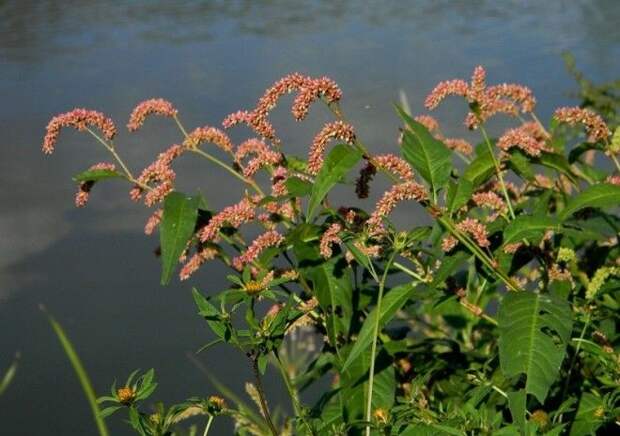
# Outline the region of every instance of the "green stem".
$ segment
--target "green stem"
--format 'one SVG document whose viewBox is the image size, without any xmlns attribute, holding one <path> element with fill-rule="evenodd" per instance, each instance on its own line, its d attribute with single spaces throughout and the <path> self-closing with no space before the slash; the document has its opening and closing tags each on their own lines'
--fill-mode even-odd
<svg viewBox="0 0 620 436">
<path fill-rule="evenodd" d="M 96 132 L 91 129 L 87 127 L 86 130 L 111 153 L 113 157 L 123 170 L 126 179 L 131 182 L 137 185 L 146 190 L 152 189 L 148 186 L 139 182 L 134 177 L 131 172 L 118 153 L 117 153 L 113 144 L 109 143 L 99 136 Z"/>
<path fill-rule="evenodd" d="M 203 436 L 207 436 L 213 421 L 214 417 L 213 415 L 209 415 L 209 418 L 206 425 L 205 429 L 203 433 Z"/>
<path fill-rule="evenodd" d="M 574 369 L 579 352 L 581 348 L 581 344 L 585 336 L 587 330 L 589 326 L 591 319 L 591 314 L 589 311 L 586 316 L 586 320 L 580 334 L 579 339 L 570 363 L 563 390 L 560 405 L 562 401 L 563 402 L 568 390 L 573 369 Z M 561 416 L 560 421 L 561 423 Z"/>
<path fill-rule="evenodd" d="M 255 357 L 250 357 L 252 364 L 252 368 L 254 373 L 256 384 L 256 389 L 258 394 L 263 416 L 263 417 L 269 428 L 271 432 L 274 436 L 278 436 L 278 432 L 272 420 L 267 403 L 265 397 L 264 390 L 262 384 L 260 373 L 258 366 L 258 359 Z"/>
<path fill-rule="evenodd" d="M 393 251 L 385 267 L 379 286 L 379 292 L 377 300 L 375 322 L 373 328 L 373 341 L 371 347 L 371 355 L 368 385 L 368 395 L 367 399 L 365 420 L 367 421 L 366 430 L 366 436 L 370 436 L 370 424 L 372 413 L 372 401 L 375 365 L 375 357 L 377 346 L 380 320 L 381 316 L 381 307 L 385 284 L 389 270 L 393 263 L 397 253 Z"/>
<path fill-rule="evenodd" d="M 300 417 L 310 432 L 311 434 L 315 434 L 311 426 L 306 420 L 305 416 L 301 408 L 301 404 L 300 402 L 298 393 L 293 384 L 287 371 L 279 357 L 277 353 L 274 352 L 274 356 L 277 364 L 290 397 L 296 417 Z"/>
<path fill-rule="evenodd" d="M 514 219 L 515 215 L 508 193 L 501 171 L 501 168 L 495 156 L 492 145 L 486 131 L 482 125 L 482 121 L 480 119 L 480 129 L 493 161 L 498 179 L 510 213 L 511 218 Z"/>
<path fill-rule="evenodd" d="M 202 156 L 224 169 L 243 182 L 247 184 L 253 188 L 256 192 L 264 196 L 264 192 L 260 188 L 254 181 L 245 177 L 237 172 L 233 168 L 214 156 L 204 151 L 197 148 L 189 148 L 189 151 L 193 152 Z M 187 131 L 184 127 L 177 115 L 173 117 L 179 129 L 185 138 L 187 139 L 188 135 Z"/>
<path fill-rule="evenodd" d="M 613 153 L 611 151 L 609 155 L 618 170 L 619 172 L 620 170 L 620 163 Z"/>
</svg>

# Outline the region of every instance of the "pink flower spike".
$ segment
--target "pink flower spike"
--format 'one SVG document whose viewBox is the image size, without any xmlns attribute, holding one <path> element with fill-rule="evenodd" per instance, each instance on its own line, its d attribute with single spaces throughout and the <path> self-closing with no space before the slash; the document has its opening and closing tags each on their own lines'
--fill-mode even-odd
<svg viewBox="0 0 620 436">
<path fill-rule="evenodd" d="M 541 152 L 545 151 L 548 152 L 553 150 L 545 144 L 548 136 L 536 123 L 528 122 L 516 128 L 507 130 L 497 141 L 497 145 L 501 150 L 506 151 L 513 147 L 517 147 L 529 155 L 535 157 L 540 156 Z"/>
<path fill-rule="evenodd" d="M 166 117 L 175 117 L 178 112 L 171 103 L 166 100 L 159 98 L 155 98 L 144 101 L 138 104 L 131 113 L 129 121 L 127 125 L 128 130 L 131 132 L 137 131 L 143 124 L 147 116 L 154 114 Z"/>
<path fill-rule="evenodd" d="M 392 154 L 384 154 L 384 155 L 373 156 L 372 162 L 376 167 L 389 172 L 400 178 L 403 182 L 412 181 L 414 177 L 413 171 L 411 167 L 404 159 Z"/>
<path fill-rule="evenodd" d="M 212 127 L 206 126 L 197 128 L 190 133 L 188 135 L 183 144 L 186 148 L 194 149 L 203 143 L 208 142 L 213 143 L 221 149 L 228 153 L 232 152 L 233 145 L 228 135 L 219 129 Z"/>
<path fill-rule="evenodd" d="M 600 116 L 591 110 L 578 107 L 563 107 L 556 110 L 553 117 L 558 121 L 566 123 L 572 126 L 579 124 L 584 125 L 588 134 L 588 142 L 593 143 L 606 140 L 610 135 L 611 133 L 606 124 Z"/>
<path fill-rule="evenodd" d="M 284 241 L 284 237 L 281 234 L 274 230 L 269 230 L 256 238 L 251 244 L 246 251 L 239 256 L 235 257 L 232 262 L 233 266 L 238 270 L 241 271 L 245 265 L 249 264 L 255 260 L 266 248 L 270 247 L 277 246 Z"/>
<path fill-rule="evenodd" d="M 202 228 L 199 234 L 200 240 L 203 242 L 214 240 L 221 229 L 227 224 L 235 228 L 239 228 L 244 223 L 251 221 L 255 218 L 255 205 L 249 200 L 244 198 L 237 204 L 227 207 L 217 214 L 213 216 L 206 226 Z"/>
<path fill-rule="evenodd" d="M 152 235 L 155 230 L 160 223 L 163 215 L 163 209 L 160 208 L 155 211 L 148 219 L 145 225 L 144 229 L 144 233 L 147 235 Z"/>
<path fill-rule="evenodd" d="M 43 141 L 42 149 L 45 154 L 49 154 L 53 153 L 61 129 L 65 127 L 72 127 L 80 131 L 84 131 L 90 126 L 98 128 L 102 133 L 104 138 L 108 140 L 112 140 L 116 133 L 116 128 L 112 120 L 100 112 L 86 109 L 77 108 L 69 112 L 55 116 L 51 119 L 46 128 L 46 134 Z"/>
<path fill-rule="evenodd" d="M 207 247 L 202 249 L 197 253 L 190 258 L 184 265 L 180 271 L 179 276 L 182 281 L 186 280 L 194 273 L 206 262 L 215 258 L 218 253 L 218 249 Z"/>
<path fill-rule="evenodd" d="M 371 236 L 378 236 L 384 232 L 383 222 L 383 218 L 389 215 L 399 202 L 406 200 L 413 200 L 420 201 L 428 198 L 428 194 L 423 186 L 415 182 L 407 182 L 392 186 L 391 190 L 386 192 L 376 205 L 375 209 L 369 218 L 367 222 L 368 229 Z"/>
<path fill-rule="evenodd" d="M 438 132 L 439 130 L 439 124 L 437 120 L 433 117 L 428 115 L 419 115 L 414 118 L 414 120 L 421 124 L 428 129 L 430 133 Z"/>
<path fill-rule="evenodd" d="M 323 234 L 320 241 L 320 252 L 321 256 L 327 259 L 331 257 L 333 253 L 332 248 L 332 244 L 338 244 L 342 242 L 342 241 L 338 234 L 342 229 L 342 225 L 339 223 L 333 223 Z"/>
<path fill-rule="evenodd" d="M 353 144 L 355 141 L 355 134 L 352 126 L 341 121 L 337 121 L 326 124 L 316 136 L 310 149 L 308 160 L 308 172 L 313 175 L 317 175 L 323 164 L 323 154 L 327 145 L 330 140 L 335 139 L 343 141 L 349 144 Z"/>
<path fill-rule="evenodd" d="M 252 177 L 263 167 L 269 165 L 276 165 L 280 163 L 282 159 L 281 153 L 272 150 L 263 142 L 255 138 L 246 141 L 239 145 L 235 153 L 235 159 L 236 163 L 242 166 L 242 161 L 248 154 L 254 154 L 256 157 L 250 160 L 247 165 L 243 168 L 243 175 L 246 177 Z"/>
<path fill-rule="evenodd" d="M 488 232 L 485 226 L 477 220 L 472 218 L 467 218 L 456 225 L 457 229 L 462 232 L 467 233 L 473 237 L 478 245 L 484 248 L 490 246 L 490 242 L 488 239 Z"/>
<path fill-rule="evenodd" d="M 461 96 L 465 97 L 468 93 L 468 86 L 465 81 L 458 79 L 440 82 L 425 99 L 425 107 L 430 110 L 434 109 L 449 95 Z"/>
</svg>

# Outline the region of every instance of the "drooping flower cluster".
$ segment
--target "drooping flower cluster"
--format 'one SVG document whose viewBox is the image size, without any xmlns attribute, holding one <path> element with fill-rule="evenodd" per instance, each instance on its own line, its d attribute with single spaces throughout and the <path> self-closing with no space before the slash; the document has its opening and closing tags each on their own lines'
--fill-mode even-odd
<svg viewBox="0 0 620 436">
<path fill-rule="evenodd" d="M 178 112 L 170 102 L 161 98 L 154 98 L 142 102 L 137 105 L 131 113 L 127 127 L 130 132 L 134 132 L 141 128 L 147 117 L 153 114 L 166 117 L 172 117 L 176 116 Z"/>
<path fill-rule="evenodd" d="M 554 118 L 559 121 L 573 126 L 580 124 L 584 125 L 588 135 L 588 142 L 593 143 L 607 140 L 611 133 L 606 124 L 600 116 L 591 110 L 578 107 L 563 107 L 557 109 L 554 113 Z"/>
<path fill-rule="evenodd" d="M 472 198 L 475 204 L 479 207 L 483 207 L 488 208 L 496 212 L 488 217 L 488 221 L 494 221 L 500 214 L 504 214 L 507 210 L 507 206 L 503 199 L 496 193 L 492 191 L 484 191 L 473 194 Z"/>
<path fill-rule="evenodd" d="M 116 128 L 112 120 L 100 112 L 81 108 L 77 108 L 69 112 L 53 117 L 47 125 L 46 132 L 43 142 L 42 149 L 44 153 L 49 154 L 53 153 L 60 131 L 63 127 L 72 127 L 80 131 L 84 131 L 89 127 L 95 127 L 101 131 L 105 139 L 109 141 L 113 139 L 116 134 Z"/>
<path fill-rule="evenodd" d="M 477 244 L 481 247 L 490 247 L 490 242 L 488 239 L 488 232 L 484 224 L 480 223 L 477 219 L 471 218 L 467 218 L 462 221 L 456 225 L 457 229 L 462 232 L 468 234 L 473 237 Z"/>
<path fill-rule="evenodd" d="M 414 177 L 413 171 L 411 167 L 404 159 L 392 154 L 385 154 L 373 156 L 372 163 L 378 168 L 391 173 L 400 178 L 402 182 L 412 181 Z"/>
<path fill-rule="evenodd" d="M 235 152 L 235 162 L 243 168 L 243 175 L 246 177 L 252 177 L 259 171 L 261 167 L 279 164 L 282 158 L 281 153 L 274 151 L 265 143 L 255 138 L 252 138 L 240 144 Z M 249 160 L 248 164 L 243 167 L 243 159 L 252 153 L 255 157 Z"/>
<path fill-rule="evenodd" d="M 545 143 L 549 138 L 548 134 L 536 123 L 532 122 L 527 122 L 518 127 L 508 130 L 497 140 L 497 147 L 506 152 L 513 147 L 517 147 L 530 156 L 537 157 L 543 152 L 550 152 L 553 150 Z"/>
<path fill-rule="evenodd" d="M 190 149 L 194 149 L 203 143 L 209 142 L 214 144 L 226 152 L 230 153 L 233 149 L 233 145 L 232 142 L 226 133 L 214 127 L 205 126 L 197 128 L 188 134 L 183 143 L 184 146 Z"/>
<path fill-rule="evenodd" d="M 320 254 L 325 258 L 330 258 L 333 253 L 332 248 L 332 244 L 338 244 L 342 242 L 338 234 L 342 229 L 342 225 L 339 223 L 333 223 L 323 234 L 320 241 Z"/>
<path fill-rule="evenodd" d="M 211 241 L 215 241 L 220 230 L 226 225 L 234 228 L 238 228 L 243 224 L 252 221 L 255 217 L 255 206 L 248 198 L 244 198 L 238 203 L 227 207 L 211 218 L 207 225 L 202 228 L 199 233 L 199 237 L 202 242 Z"/>
<path fill-rule="evenodd" d="M 271 141 L 276 144 L 280 143 L 273 126 L 268 120 L 269 113 L 273 110 L 281 97 L 292 92 L 298 92 L 292 106 L 292 113 L 294 118 L 299 121 L 305 118 L 311 105 L 318 99 L 322 98 L 329 104 L 339 101 L 342 96 L 341 90 L 334 81 L 326 77 L 314 78 L 297 73 L 292 73 L 280 79 L 269 88 L 259 100 L 255 108 L 250 111 L 238 111 L 226 117 L 222 125 L 227 129 L 239 124 L 245 124 L 262 137 Z"/>
<path fill-rule="evenodd" d="M 521 112 L 525 113 L 533 111 L 536 101 L 530 89 L 524 86 L 516 84 L 502 84 L 491 86 L 486 86 L 486 73 L 483 67 L 479 66 L 474 69 L 470 85 L 463 80 L 458 79 L 441 82 L 432 90 L 425 100 L 425 106 L 430 110 L 435 109 L 448 95 L 453 95 L 465 97 L 469 103 L 475 105 L 475 109 L 466 116 L 465 124 L 471 129 L 476 128 L 480 122 L 484 122 L 492 116 L 498 113 L 503 113 L 514 116 Z"/>
<path fill-rule="evenodd" d="M 163 216 L 163 209 L 159 208 L 161 209 L 158 209 L 148 218 L 144 228 L 144 233 L 147 235 L 151 235 L 155 230 L 160 223 Z"/>
<path fill-rule="evenodd" d="M 156 160 L 142 171 L 137 180 L 138 184 L 130 191 L 130 196 L 134 201 L 138 201 L 147 187 L 150 187 L 147 192 L 144 199 L 145 205 L 151 206 L 162 201 L 173 190 L 176 174 L 171 167 L 173 160 L 180 156 L 185 150 L 183 146 L 176 144 L 159 154 Z"/>
<path fill-rule="evenodd" d="M 179 274 L 180 280 L 186 280 L 195 272 L 206 262 L 216 258 L 218 254 L 218 249 L 211 247 L 204 247 L 191 257 L 183 266 Z"/>
<path fill-rule="evenodd" d="M 266 248 L 276 246 L 283 242 L 284 238 L 281 234 L 274 230 L 269 230 L 256 238 L 247 249 L 247 250 L 240 255 L 234 258 L 232 262 L 233 266 L 238 270 L 242 270 L 245 265 L 249 264 L 257 258 Z"/>
<path fill-rule="evenodd" d="M 271 123 L 264 118 L 259 117 L 258 118 L 254 112 L 244 111 L 238 111 L 229 115 L 223 120 L 222 125 L 225 129 L 229 129 L 239 124 L 244 124 L 246 125 L 262 138 L 270 140 L 275 143 L 279 143 L 275 129 Z"/>
<path fill-rule="evenodd" d="M 407 200 L 412 200 L 421 201 L 427 199 L 428 195 L 424 187 L 416 182 L 411 181 L 395 185 L 388 191 L 383 196 L 379 201 L 367 222 L 368 229 L 370 236 L 378 236 L 384 232 L 383 219 L 390 214 L 399 202 Z"/>
<path fill-rule="evenodd" d="M 292 107 L 292 113 L 294 118 L 299 121 L 304 119 L 308 112 L 310 106 L 319 98 L 324 98 L 328 104 L 339 101 L 342 96 L 342 92 L 336 83 L 332 80 L 326 77 L 314 78 L 297 73 L 292 73 L 282 78 L 272 85 L 259 100 L 254 112 L 256 116 L 260 118 L 266 118 L 271 110 L 276 106 L 278 101 L 281 97 L 294 91 L 298 92 Z"/>
<path fill-rule="evenodd" d="M 308 172 L 313 175 L 317 175 L 323 164 L 323 155 L 326 147 L 330 140 L 336 139 L 352 145 L 355 141 L 355 134 L 352 126 L 340 120 L 331 123 L 327 123 L 315 137 L 309 152 L 308 159 Z"/>
</svg>

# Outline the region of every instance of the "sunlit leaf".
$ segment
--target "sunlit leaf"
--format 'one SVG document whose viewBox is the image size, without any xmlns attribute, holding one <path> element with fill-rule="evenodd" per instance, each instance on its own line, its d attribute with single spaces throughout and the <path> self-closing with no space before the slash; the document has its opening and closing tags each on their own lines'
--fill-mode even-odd
<svg viewBox="0 0 620 436">
<path fill-rule="evenodd" d="M 172 192 L 166 198 L 164 202 L 164 209 L 160 227 L 160 236 L 162 267 L 161 281 L 162 285 L 168 284 L 181 255 L 186 248 L 188 240 L 192 237 L 197 217 L 200 200 L 200 196 L 189 197 L 179 192 Z"/>
</svg>

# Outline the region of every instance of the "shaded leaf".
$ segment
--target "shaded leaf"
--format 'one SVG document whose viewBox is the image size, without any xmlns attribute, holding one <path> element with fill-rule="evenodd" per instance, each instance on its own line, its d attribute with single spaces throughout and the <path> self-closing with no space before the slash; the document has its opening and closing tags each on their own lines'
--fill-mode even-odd
<svg viewBox="0 0 620 436">
<path fill-rule="evenodd" d="M 620 205 L 620 186 L 604 183 L 590 186 L 569 200 L 564 208 L 560 211 L 558 215 L 561 220 L 565 220 L 576 212 L 587 207 L 599 208 L 610 207 L 614 207 Z"/>
<path fill-rule="evenodd" d="M 530 216 L 522 215 L 517 217 L 511 222 L 507 226 L 504 231 L 504 245 L 521 241 L 524 240 L 533 241 L 537 238 L 541 237 L 549 229 L 559 231 L 561 227 L 557 218 L 545 216 Z"/>
<path fill-rule="evenodd" d="M 385 294 L 382 300 L 379 322 L 379 332 L 386 326 L 396 313 L 407 301 L 413 290 L 412 286 L 408 284 L 395 287 Z M 355 360 L 370 347 L 373 339 L 374 326 L 376 321 L 377 313 L 376 306 L 369 314 L 364 322 L 356 340 L 341 370 L 342 372 L 346 371 Z"/>
</svg>

